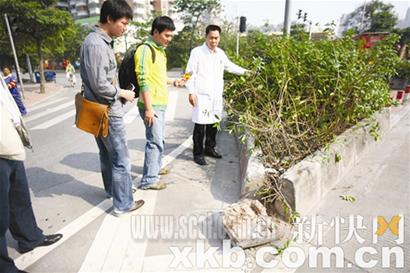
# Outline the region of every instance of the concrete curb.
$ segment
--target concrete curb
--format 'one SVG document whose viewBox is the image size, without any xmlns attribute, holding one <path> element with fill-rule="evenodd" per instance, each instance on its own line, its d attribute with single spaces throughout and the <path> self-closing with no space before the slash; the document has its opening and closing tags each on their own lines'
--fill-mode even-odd
<svg viewBox="0 0 410 273">
<path fill-rule="evenodd" d="M 359 162 L 360 158 L 379 143 L 375 138 L 381 138 L 391 129 L 390 118 L 390 110 L 386 108 L 374 114 L 372 118 L 364 120 L 355 126 L 349 129 L 340 135 L 325 149 L 319 150 L 306 158 L 286 171 L 281 177 L 282 191 L 293 211 L 296 211 L 302 215 L 305 215 L 312 211 L 327 193 Z M 240 144 L 240 158 L 241 198 L 255 198 L 255 192 L 263 183 L 265 175 L 268 171 L 263 165 L 260 159 L 260 150 L 250 154 L 253 149 L 253 142 L 251 138 L 246 144 Z M 279 201 L 274 205 L 280 214 L 284 215 L 284 209 Z"/>
</svg>

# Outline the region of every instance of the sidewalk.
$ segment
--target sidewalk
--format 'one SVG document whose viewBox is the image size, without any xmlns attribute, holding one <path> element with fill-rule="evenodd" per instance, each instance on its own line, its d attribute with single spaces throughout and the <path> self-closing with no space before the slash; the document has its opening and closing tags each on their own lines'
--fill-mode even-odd
<svg viewBox="0 0 410 273">
<path fill-rule="evenodd" d="M 323 236 L 318 234 L 309 242 L 309 246 L 322 246 L 328 248 L 340 247 L 343 251 L 344 257 L 343 262 L 344 268 L 335 268 L 336 257 L 332 259 L 331 272 L 410 272 L 410 260 L 408 256 L 410 251 L 409 232 L 410 216 L 409 212 L 410 176 L 410 103 L 391 110 L 391 130 L 373 151 L 369 152 L 349 174 L 329 193 L 316 210 L 316 221 L 315 226 L 317 234 L 319 224 L 323 224 L 324 230 Z M 322 267 L 319 259 L 317 268 L 309 268 L 307 262 L 295 272 L 329 272 L 331 271 Z M 375 236 L 375 232 L 381 225 L 377 217 L 383 217 L 390 225 L 381 236 Z M 392 234 L 395 224 L 391 222 L 394 216 L 402 217 L 398 227 L 398 236 Z M 404 261 L 394 254 L 390 256 L 386 254 L 389 249 L 405 252 L 403 256 Z M 353 202 L 345 201 L 340 197 L 344 195 L 351 195 L 357 200 Z M 363 262 L 356 256 L 362 250 L 366 250 Z M 399 268 L 402 261 L 405 268 Z M 377 237 L 377 243 L 374 243 L 375 237 Z M 372 261 L 378 261 L 374 266 Z M 307 222 L 308 226 L 314 224 Z M 383 269 L 382 265 L 387 265 Z"/>
<path fill-rule="evenodd" d="M 43 94 L 40 93 L 40 84 L 34 83 L 25 83 L 24 86 L 24 98 L 23 100 L 26 107 L 29 108 L 34 105 L 49 98 L 55 94 L 56 94 L 64 89 L 64 87 L 62 84 L 51 82 L 47 82 L 45 85 L 45 93 Z"/>
<path fill-rule="evenodd" d="M 221 132 L 218 136 L 219 148 L 224 158 L 218 160 L 207 158 L 209 165 L 205 166 L 198 166 L 192 160 L 192 148 L 185 149 L 168 167 L 172 172 L 161 179 L 169 185 L 165 191 L 137 191 L 136 198 L 143 198 L 146 202 L 143 208 L 132 215 L 128 215 L 119 219 L 109 214 L 105 218 L 99 230 L 79 272 L 166 272 L 183 270 L 189 272 L 195 272 L 214 269 L 208 265 L 198 266 L 195 256 L 198 251 L 198 242 L 204 245 L 205 251 L 210 247 L 221 247 L 224 236 L 222 221 L 222 211 L 226 206 L 239 200 L 240 189 L 238 163 L 238 152 L 235 139 L 225 132 Z M 191 249 L 189 265 L 176 264 L 171 266 L 175 256 L 172 249 L 179 248 Z M 186 145 L 191 146 L 191 137 L 186 140 Z"/>
</svg>

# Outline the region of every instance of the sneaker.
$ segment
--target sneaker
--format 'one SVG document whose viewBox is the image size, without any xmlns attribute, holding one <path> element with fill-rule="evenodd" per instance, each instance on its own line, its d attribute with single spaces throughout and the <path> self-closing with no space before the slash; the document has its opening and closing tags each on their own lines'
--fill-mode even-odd
<svg viewBox="0 0 410 273">
<path fill-rule="evenodd" d="M 170 173 L 170 170 L 167 168 L 161 168 L 159 172 L 159 175 L 166 175 Z"/>
<path fill-rule="evenodd" d="M 136 210 L 143 206 L 145 202 L 143 200 L 139 200 L 134 202 L 132 207 L 128 210 L 126 211 L 122 211 L 115 209 L 113 210 L 113 214 L 118 217 L 126 214 Z"/>
<path fill-rule="evenodd" d="M 134 185 L 132 185 L 132 192 L 133 194 L 137 191 L 137 187 Z"/>
<path fill-rule="evenodd" d="M 168 186 L 163 182 L 157 182 L 155 183 L 139 187 L 141 188 L 139 189 L 146 190 L 162 190 L 166 188 Z"/>
</svg>

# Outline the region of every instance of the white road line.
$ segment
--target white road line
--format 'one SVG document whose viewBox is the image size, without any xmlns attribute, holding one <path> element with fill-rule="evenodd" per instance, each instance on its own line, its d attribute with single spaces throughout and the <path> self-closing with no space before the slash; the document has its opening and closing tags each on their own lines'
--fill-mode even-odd
<svg viewBox="0 0 410 273">
<path fill-rule="evenodd" d="M 131 215 L 124 215 L 121 219 L 114 222 L 112 216 L 107 216 L 104 220 L 82 265 L 78 273 L 95 272 L 141 272 L 143 268 L 145 252 L 147 245 L 147 240 L 132 240 L 131 233 Z M 140 209 L 136 211 L 136 214 L 145 215 L 153 215 L 154 213 L 158 191 L 136 191 L 136 199 L 142 198 L 146 201 L 145 205 Z M 192 136 L 191 136 L 169 154 L 163 158 L 162 168 L 171 163 L 179 155 L 192 144 Z M 134 183 L 141 178 L 134 179 Z"/>
<path fill-rule="evenodd" d="M 55 107 L 46 109 L 47 110 L 43 111 L 40 113 L 30 116 L 29 116 L 26 118 L 25 119 L 26 122 L 29 122 L 44 116 L 46 116 L 52 113 L 63 109 L 69 106 L 70 106 L 74 105 L 74 101 L 70 101 Z"/>
<path fill-rule="evenodd" d="M 75 110 L 71 110 L 71 111 L 56 117 L 57 118 L 52 119 L 33 128 L 30 129 L 32 130 L 39 130 L 46 129 L 55 125 L 75 115 Z"/>
<path fill-rule="evenodd" d="M 126 124 L 130 124 L 135 118 L 139 116 L 139 111 L 137 106 L 135 105 L 125 114 L 124 119 L 124 123 Z"/>
<path fill-rule="evenodd" d="M 38 104 L 31 108 L 28 108 L 28 112 L 31 112 L 36 110 L 58 102 L 69 98 L 67 97 L 61 97 L 63 98 L 59 98 L 55 100 L 44 102 L 46 103 L 42 103 Z"/>
<path fill-rule="evenodd" d="M 166 121 L 170 121 L 174 120 L 176 109 L 178 96 L 178 92 L 176 91 L 171 91 L 170 93 L 169 91 L 168 103 L 165 115 L 165 119 Z"/>
<path fill-rule="evenodd" d="M 32 251 L 22 255 L 17 258 L 14 261 L 17 267 L 23 270 L 35 263 L 53 250 L 69 239 L 112 207 L 112 200 L 106 199 L 90 210 L 57 232 L 63 234 L 63 238 L 58 242 L 48 247 L 37 248 Z M 93 268 L 98 267 L 100 262 L 101 268 L 102 270 L 105 255 L 101 256 L 95 256 L 95 252 L 101 253 L 105 248 L 107 255 L 110 248 L 106 245 L 116 239 L 109 241 L 110 236 L 114 235 L 111 231 L 116 228 L 114 223 L 111 221 L 115 219 L 118 221 L 117 225 L 126 223 L 129 229 L 130 222 L 127 217 L 131 218 L 131 215 L 124 215 L 123 219 L 114 218 L 110 215 L 105 218 L 89 251 L 82 267 L 87 268 L 89 266 Z M 142 208 L 136 211 L 136 213 L 148 214 L 153 213 L 157 197 L 157 191 L 144 191 L 142 195 L 144 199 L 149 200 Z M 182 147 L 188 147 L 192 140 L 192 135 L 186 140 L 180 146 L 164 158 L 163 162 L 163 166 L 167 165 L 181 153 L 186 149 Z M 146 241 L 142 244 L 136 244 L 136 248 L 142 251 L 140 252 L 135 252 L 131 253 L 140 256 L 143 252 L 145 255 Z M 133 254 L 132 257 L 127 257 L 135 264 L 136 257 Z M 129 268 L 121 259 L 121 266 L 124 267 Z M 137 191 L 136 196 L 140 198 L 141 191 Z M 130 269 L 129 272 L 134 272 L 136 269 Z M 108 218 L 107 229 L 105 224 Z M 78 272 L 88 272 L 90 271 L 80 271 Z M 109 235 L 104 235 L 103 233 L 107 233 Z M 127 258 L 123 261 L 128 261 Z"/>
<path fill-rule="evenodd" d="M 46 255 L 53 250 L 66 241 L 93 221 L 112 207 L 112 202 L 110 199 L 106 199 L 95 207 L 91 209 L 87 212 L 81 216 L 59 231 L 57 232 L 63 234 L 63 238 L 58 242 L 48 247 L 37 248 L 32 251 L 27 253 L 20 256 L 16 259 L 14 261 L 17 267 L 24 270 L 25 269 Z"/>
</svg>

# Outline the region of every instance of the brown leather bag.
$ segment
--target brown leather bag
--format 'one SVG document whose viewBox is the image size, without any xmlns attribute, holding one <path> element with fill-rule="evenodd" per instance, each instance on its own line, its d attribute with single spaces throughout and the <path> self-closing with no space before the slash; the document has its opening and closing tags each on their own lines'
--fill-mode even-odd
<svg viewBox="0 0 410 273">
<path fill-rule="evenodd" d="M 108 121 L 108 117 L 109 105 L 102 104 L 85 99 L 82 92 L 78 92 L 75 97 L 76 115 L 75 121 L 76 127 L 84 131 L 92 134 L 96 137 L 100 136 L 107 137 L 108 135 L 108 128 L 109 124 Z"/>
</svg>

